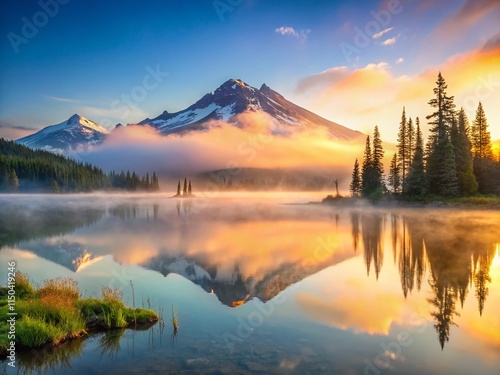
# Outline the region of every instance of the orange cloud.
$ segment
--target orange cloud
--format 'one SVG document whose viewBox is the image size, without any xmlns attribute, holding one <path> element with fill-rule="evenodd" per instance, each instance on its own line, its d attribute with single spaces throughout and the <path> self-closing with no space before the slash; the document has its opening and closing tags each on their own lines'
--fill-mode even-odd
<svg viewBox="0 0 500 375">
<path fill-rule="evenodd" d="M 120 170 L 125 169 L 142 171 L 146 165 L 150 171 L 154 170 L 164 175 L 189 174 L 210 170 L 246 167 L 271 168 L 299 168 L 303 169 L 316 168 L 324 169 L 335 167 L 335 171 L 341 175 L 350 173 L 354 159 L 362 154 L 363 137 L 350 142 L 337 140 L 331 137 L 326 129 L 320 128 L 295 129 L 291 126 L 282 125 L 273 118 L 262 112 L 247 112 L 238 116 L 240 127 L 229 124 L 211 123 L 209 130 L 180 135 L 161 136 L 152 128 L 145 126 L 130 126 L 113 132 L 103 145 L 96 148 L 86 159 L 108 169 Z"/>
<path fill-rule="evenodd" d="M 408 76 L 395 76 L 387 63 L 371 64 L 359 69 L 352 70 L 335 80 L 330 80 L 328 87 L 312 86 L 308 89 L 315 92 L 314 98 L 309 100 L 308 107 L 325 117 L 331 118 L 352 128 L 369 133 L 375 124 L 380 126 L 383 139 L 395 142 L 402 109 L 406 107 L 408 116 L 420 118 L 424 134 L 427 129 L 425 116 L 432 112 L 427 102 L 433 97 L 433 90 L 438 72 L 441 71 L 448 84 L 448 94 L 455 96 L 455 102 L 458 108 L 463 107 L 472 121 L 479 101 L 483 103 L 493 139 L 500 139 L 500 112 L 495 111 L 500 98 L 500 44 L 493 41 L 484 48 L 453 56 L 440 66 L 429 68 L 416 75 Z M 306 89 L 305 96 L 312 97 Z"/>
</svg>

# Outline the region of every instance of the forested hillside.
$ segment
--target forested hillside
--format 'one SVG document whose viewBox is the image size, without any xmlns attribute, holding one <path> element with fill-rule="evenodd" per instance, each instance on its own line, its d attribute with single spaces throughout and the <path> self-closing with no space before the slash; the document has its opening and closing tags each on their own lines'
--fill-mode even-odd
<svg viewBox="0 0 500 375">
<path fill-rule="evenodd" d="M 134 172 L 122 172 L 117 175 L 114 171 L 108 175 L 102 169 L 87 163 L 78 162 L 46 151 L 34 150 L 11 141 L 0 138 L 0 191 L 5 192 L 87 192 L 105 189 L 115 189 L 155 191 L 159 190 L 159 184 L 155 172 L 150 179 L 148 174 L 141 178 Z"/>
</svg>

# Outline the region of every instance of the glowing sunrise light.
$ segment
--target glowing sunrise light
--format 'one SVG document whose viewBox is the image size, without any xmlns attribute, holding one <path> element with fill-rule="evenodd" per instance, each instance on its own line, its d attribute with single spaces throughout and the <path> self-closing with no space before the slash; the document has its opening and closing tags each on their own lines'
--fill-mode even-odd
<svg viewBox="0 0 500 375">
<path fill-rule="evenodd" d="M 500 267 L 500 243 L 497 243 L 496 246 L 496 252 L 492 262 L 492 266 L 496 266 Z"/>
</svg>

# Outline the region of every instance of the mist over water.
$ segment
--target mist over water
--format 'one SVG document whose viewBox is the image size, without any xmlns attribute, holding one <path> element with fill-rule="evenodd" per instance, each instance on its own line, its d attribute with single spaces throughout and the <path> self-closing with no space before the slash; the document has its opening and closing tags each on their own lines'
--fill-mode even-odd
<svg viewBox="0 0 500 375">
<path fill-rule="evenodd" d="M 258 168 L 280 168 L 291 169 L 310 168 L 324 172 L 326 167 L 343 175 L 348 175 L 355 159 L 361 157 L 364 139 L 340 140 L 333 137 L 324 128 L 296 128 L 282 125 L 265 113 L 248 111 L 233 118 L 234 123 L 215 122 L 207 124 L 208 130 L 162 136 L 155 129 L 148 126 L 128 126 L 112 132 L 102 145 L 95 147 L 91 153 L 80 156 L 86 161 L 100 166 L 106 170 L 124 170 L 129 169 L 141 173 L 154 170 L 162 177 L 191 175 L 206 171 L 247 167 Z"/>
<path fill-rule="evenodd" d="M 167 322 L 171 304 L 179 311 L 180 328 L 177 341 L 171 343 L 168 324 L 163 335 L 156 326 L 147 331 L 127 331 L 95 335 L 59 348 L 43 360 L 30 354 L 20 356 L 20 364 L 25 370 L 76 373 L 120 371 L 124 373 L 155 371 L 253 373 L 260 368 L 263 373 L 343 373 L 362 374 L 371 371 L 402 374 L 443 373 L 469 374 L 480 368 L 482 374 L 496 374 L 499 367 L 500 325 L 497 312 L 500 307 L 500 211 L 448 209 L 398 209 L 359 207 L 338 207 L 304 204 L 322 199 L 324 193 L 211 193 L 199 193 L 195 199 L 170 199 L 168 194 L 102 194 L 51 196 L 0 195 L 0 259 L 3 264 L 15 258 L 19 271 L 25 272 L 36 282 L 58 276 L 76 278 L 85 297 L 99 295 L 102 285 L 122 289 L 127 305 L 164 307 Z M 406 335 L 405 346 L 395 347 L 402 334 Z M 130 281 L 136 290 L 133 298 Z M 141 357 L 141 365 L 132 359 Z"/>
</svg>

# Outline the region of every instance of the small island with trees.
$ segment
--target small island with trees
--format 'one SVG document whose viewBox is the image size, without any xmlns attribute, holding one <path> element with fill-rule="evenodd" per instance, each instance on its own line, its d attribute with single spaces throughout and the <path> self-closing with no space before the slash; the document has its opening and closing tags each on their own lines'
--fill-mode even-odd
<svg viewBox="0 0 500 375">
<path fill-rule="evenodd" d="M 192 198 L 196 196 L 192 193 L 192 189 L 191 180 L 188 181 L 186 177 L 185 176 L 182 192 L 181 189 L 181 181 L 178 181 L 177 190 L 176 195 L 173 196 L 173 198 Z"/>
<path fill-rule="evenodd" d="M 480 101 L 477 109 L 475 118 L 471 127 L 463 108 L 456 110 L 453 96 L 447 95 L 447 85 L 443 76 L 439 73 L 434 90 L 434 97 L 428 102 L 434 111 L 426 117 L 431 127 L 428 142 L 424 144 L 419 118 L 408 118 L 404 107 L 398 132 L 397 151 L 392 157 L 388 175 L 384 177 L 384 166 L 382 161 L 384 154 L 379 128 L 375 126 L 372 140 L 367 135 L 362 165 L 355 159 L 350 186 L 351 199 L 364 198 L 373 201 L 390 201 L 432 203 L 438 202 L 463 203 L 467 205 L 487 205 L 492 203 L 496 206 L 500 204 L 500 151 L 495 156 L 493 149 L 485 112 Z M 329 195 L 322 203 L 338 203 L 341 197 L 338 193 L 336 197 Z"/>
</svg>

